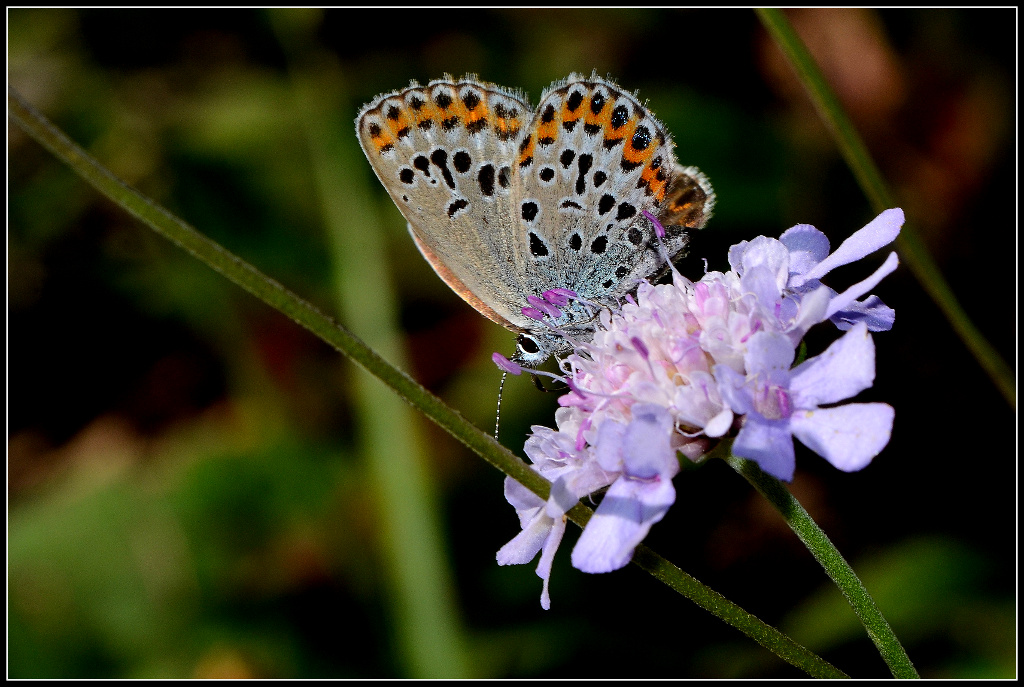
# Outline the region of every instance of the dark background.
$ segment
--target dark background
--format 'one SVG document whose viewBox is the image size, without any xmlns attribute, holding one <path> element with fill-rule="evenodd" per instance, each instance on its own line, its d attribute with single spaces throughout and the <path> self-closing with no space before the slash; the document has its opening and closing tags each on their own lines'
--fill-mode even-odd
<svg viewBox="0 0 1024 687">
<path fill-rule="evenodd" d="M 94 191 L 9 123 L 8 290 L 9 676 L 14 677 L 388 677 L 429 675 L 407 658 L 424 634 L 452 632 L 470 656 L 469 674 L 484 677 L 784 677 L 800 674 L 740 634 L 635 568 L 592 577 L 568 565 L 577 529 L 570 527 L 552 575 L 552 611 L 541 611 L 534 565 L 498 568 L 493 553 L 520 530 L 497 471 L 422 419 L 370 401 L 396 433 L 414 431 L 435 512 L 411 517 L 441 525 L 441 575 L 454 591 L 445 628 L 415 628 L 394 591 L 393 522 L 380 514 L 389 493 L 373 469 L 354 368 L 333 350 L 164 240 Z M 360 106 L 379 93 L 452 73 L 525 89 L 535 104 L 544 86 L 573 72 L 608 74 L 642 97 L 673 134 L 681 163 L 697 165 L 712 179 L 720 204 L 683 267 L 684 275 L 725 268 L 728 245 L 806 222 L 824 231 L 835 245 L 875 216 L 786 64 L 750 10 L 399 10 L 325 12 L 226 10 L 8 10 L 10 84 L 115 173 L 272 277 L 351 326 L 337 288 L 355 268 L 339 261 L 327 216 L 338 217 L 348 235 L 375 240 L 373 267 L 389 277 L 356 281 L 366 308 L 394 290 L 406 370 L 487 431 L 493 421 L 499 372 L 488 362 L 491 351 L 511 352 L 514 338 L 453 296 L 416 253 L 399 215 L 358 150 L 352 123 Z M 1016 673 L 1016 415 L 906 269 L 902 267 L 873 291 L 898 312 L 893 332 L 877 334 L 877 384 L 858 399 L 888 402 L 897 410 L 890 446 L 860 473 L 843 474 L 800 446 L 793 491 L 860 574 L 924 677 L 1014 677 Z M 1011 365 L 1016 359 L 1015 10 L 845 10 L 794 11 L 789 16 L 815 53 L 906 212 L 977 326 Z M 887 669 L 844 601 L 776 513 L 720 460 L 678 476 L 677 502 L 646 542 L 702 581 L 857 677 L 886 677 Z M 526 379 L 506 384 L 501 440 L 519 453 L 530 424 L 553 425 L 554 394 L 537 394 Z M 829 275 L 839 290 L 865 277 L 884 253 Z M 300 82 L 316 108 L 320 128 L 306 127 L 294 95 Z M 808 339 L 813 355 L 838 335 L 822 325 Z M 333 166 L 335 191 L 324 195 L 317 159 Z"/>
</svg>

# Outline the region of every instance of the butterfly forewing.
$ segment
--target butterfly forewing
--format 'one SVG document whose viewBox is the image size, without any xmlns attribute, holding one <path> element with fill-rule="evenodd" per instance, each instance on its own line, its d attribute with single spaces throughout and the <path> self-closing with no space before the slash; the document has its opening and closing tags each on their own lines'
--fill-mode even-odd
<svg viewBox="0 0 1024 687">
<path fill-rule="evenodd" d="M 362 148 L 377 175 L 406 219 L 419 249 L 438 274 L 462 297 L 491 319 L 507 327 L 521 329 L 531 322 L 520 314 L 523 285 L 517 274 L 511 195 L 515 175 L 511 167 L 523 131 L 533 114 L 529 103 L 517 93 L 467 78 L 458 82 L 447 79 L 433 81 L 425 87 L 413 85 L 401 91 L 380 96 L 363 108 L 357 120 L 357 131 Z"/>
</svg>

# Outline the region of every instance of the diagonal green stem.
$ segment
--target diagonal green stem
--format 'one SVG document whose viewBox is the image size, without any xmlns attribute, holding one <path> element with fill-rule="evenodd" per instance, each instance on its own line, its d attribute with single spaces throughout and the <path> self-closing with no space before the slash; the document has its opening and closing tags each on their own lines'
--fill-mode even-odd
<svg viewBox="0 0 1024 687">
<path fill-rule="evenodd" d="M 918 674 L 900 642 L 851 567 L 808 513 L 779 480 L 763 472 L 755 462 L 730 455 L 725 458 L 730 466 L 744 477 L 776 508 L 844 595 L 863 624 L 894 676 L 898 678 L 919 678 Z"/>
<path fill-rule="evenodd" d="M 757 8 L 757 13 L 761 21 L 790 62 L 836 142 L 843 156 L 876 213 L 898 205 L 866 147 L 814 59 L 782 11 L 778 9 Z M 897 240 L 898 254 L 946 317 L 961 339 L 996 385 L 1009 404 L 1015 408 L 1015 384 L 1013 371 L 973 323 L 959 302 L 916 231 L 908 222 L 902 229 Z"/>
<path fill-rule="evenodd" d="M 548 482 L 528 468 L 526 464 L 404 373 L 391 365 L 346 329 L 308 303 L 146 197 L 126 185 L 26 103 L 13 89 L 9 89 L 9 113 L 22 128 L 98 190 L 158 233 L 170 240 L 248 292 L 287 316 L 347 356 L 393 389 L 407 401 L 506 474 L 513 477 L 532 490 L 543 490 L 546 499 Z"/>
<path fill-rule="evenodd" d="M 635 550 L 632 562 L 668 586 L 727 623 L 735 627 L 775 654 L 814 677 L 835 679 L 849 677 L 789 637 L 754 616 L 705 585 L 641 543 Z"/>
<path fill-rule="evenodd" d="M 354 361 L 389 386 L 405 400 L 505 474 L 515 479 L 543 499 L 547 499 L 551 484 L 517 457 L 405 374 L 392 366 L 349 332 L 309 304 L 118 179 L 26 103 L 13 89 L 9 89 L 9 113 L 23 129 L 102 193 L 147 225 L 267 304 L 283 313 Z M 786 661 L 815 677 L 841 678 L 847 676 L 823 659 L 712 590 L 645 547 L 637 547 L 634 562 L 673 589 L 750 637 Z M 582 527 L 593 513 L 580 503 L 567 513 L 569 518 Z"/>
</svg>

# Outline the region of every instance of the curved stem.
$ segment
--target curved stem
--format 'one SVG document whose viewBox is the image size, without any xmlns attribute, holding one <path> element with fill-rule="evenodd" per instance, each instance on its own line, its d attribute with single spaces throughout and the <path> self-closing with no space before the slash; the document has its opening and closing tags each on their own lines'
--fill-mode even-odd
<svg viewBox="0 0 1024 687">
<path fill-rule="evenodd" d="M 756 13 L 793 67 L 853 173 L 876 213 L 898 205 L 866 147 L 814 59 L 782 11 L 778 9 L 757 8 Z M 901 258 L 946 317 L 952 327 L 996 385 L 1011 407 L 1015 408 L 1015 383 L 1013 371 L 978 329 L 962 307 L 918 234 L 908 221 L 903 227 L 897 240 L 897 248 Z"/>
<path fill-rule="evenodd" d="M 488 434 L 484 433 L 404 373 L 391 365 L 349 332 L 314 307 L 118 179 L 25 102 L 13 89 L 9 89 L 9 113 L 22 128 L 95 188 L 147 225 L 267 304 L 283 313 L 345 355 L 389 386 L 404 399 L 502 472 L 518 481 L 542 499 L 548 499 L 550 483 Z M 747 635 L 793 665 L 816 677 L 847 677 L 843 672 L 722 596 L 647 548 L 637 547 L 634 562 L 673 589 Z M 567 515 L 582 527 L 593 513 L 590 509 L 578 503 Z"/>
<path fill-rule="evenodd" d="M 900 678 L 919 678 L 918 674 L 900 642 L 851 567 L 808 513 L 779 480 L 763 472 L 755 462 L 731 455 L 725 458 L 729 465 L 751 483 L 778 511 L 824 569 L 848 601 L 895 677 Z"/>
<path fill-rule="evenodd" d="M 636 565 L 709 612 L 736 628 L 791 664 L 803 670 L 813 677 L 824 678 L 848 678 L 849 676 L 836 668 L 780 631 L 765 623 L 705 585 L 641 543 L 636 549 L 632 561 Z"/>
<path fill-rule="evenodd" d="M 13 89 L 9 89 L 9 113 L 22 128 L 98 190 L 148 226 L 268 305 L 281 312 L 348 357 L 389 386 L 408 402 L 507 475 L 513 477 L 546 499 L 549 483 L 513 454 L 403 372 L 390 364 L 345 328 L 304 300 L 120 180 L 27 104 Z"/>
</svg>

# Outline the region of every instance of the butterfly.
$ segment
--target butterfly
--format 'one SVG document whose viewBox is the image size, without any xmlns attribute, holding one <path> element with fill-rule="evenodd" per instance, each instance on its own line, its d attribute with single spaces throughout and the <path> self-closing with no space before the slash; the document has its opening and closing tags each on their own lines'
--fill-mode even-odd
<svg viewBox="0 0 1024 687">
<path fill-rule="evenodd" d="M 547 87 L 535 109 L 523 92 L 480 81 L 471 75 L 456 81 L 449 77 L 379 95 L 361 109 L 356 121 L 357 136 L 370 165 L 407 221 L 414 243 L 438 275 L 478 312 L 519 335 L 513 361 L 531 367 L 571 351 L 575 342 L 591 338 L 600 306 L 613 304 L 668 267 L 665 262 L 685 254 L 689 230 L 703 227 L 716 201 L 710 182 L 698 169 L 678 164 L 667 129 L 633 95 L 595 73 L 588 78 L 574 74 Z M 664 238 L 657 238 L 653 217 L 664 227 Z"/>
</svg>

